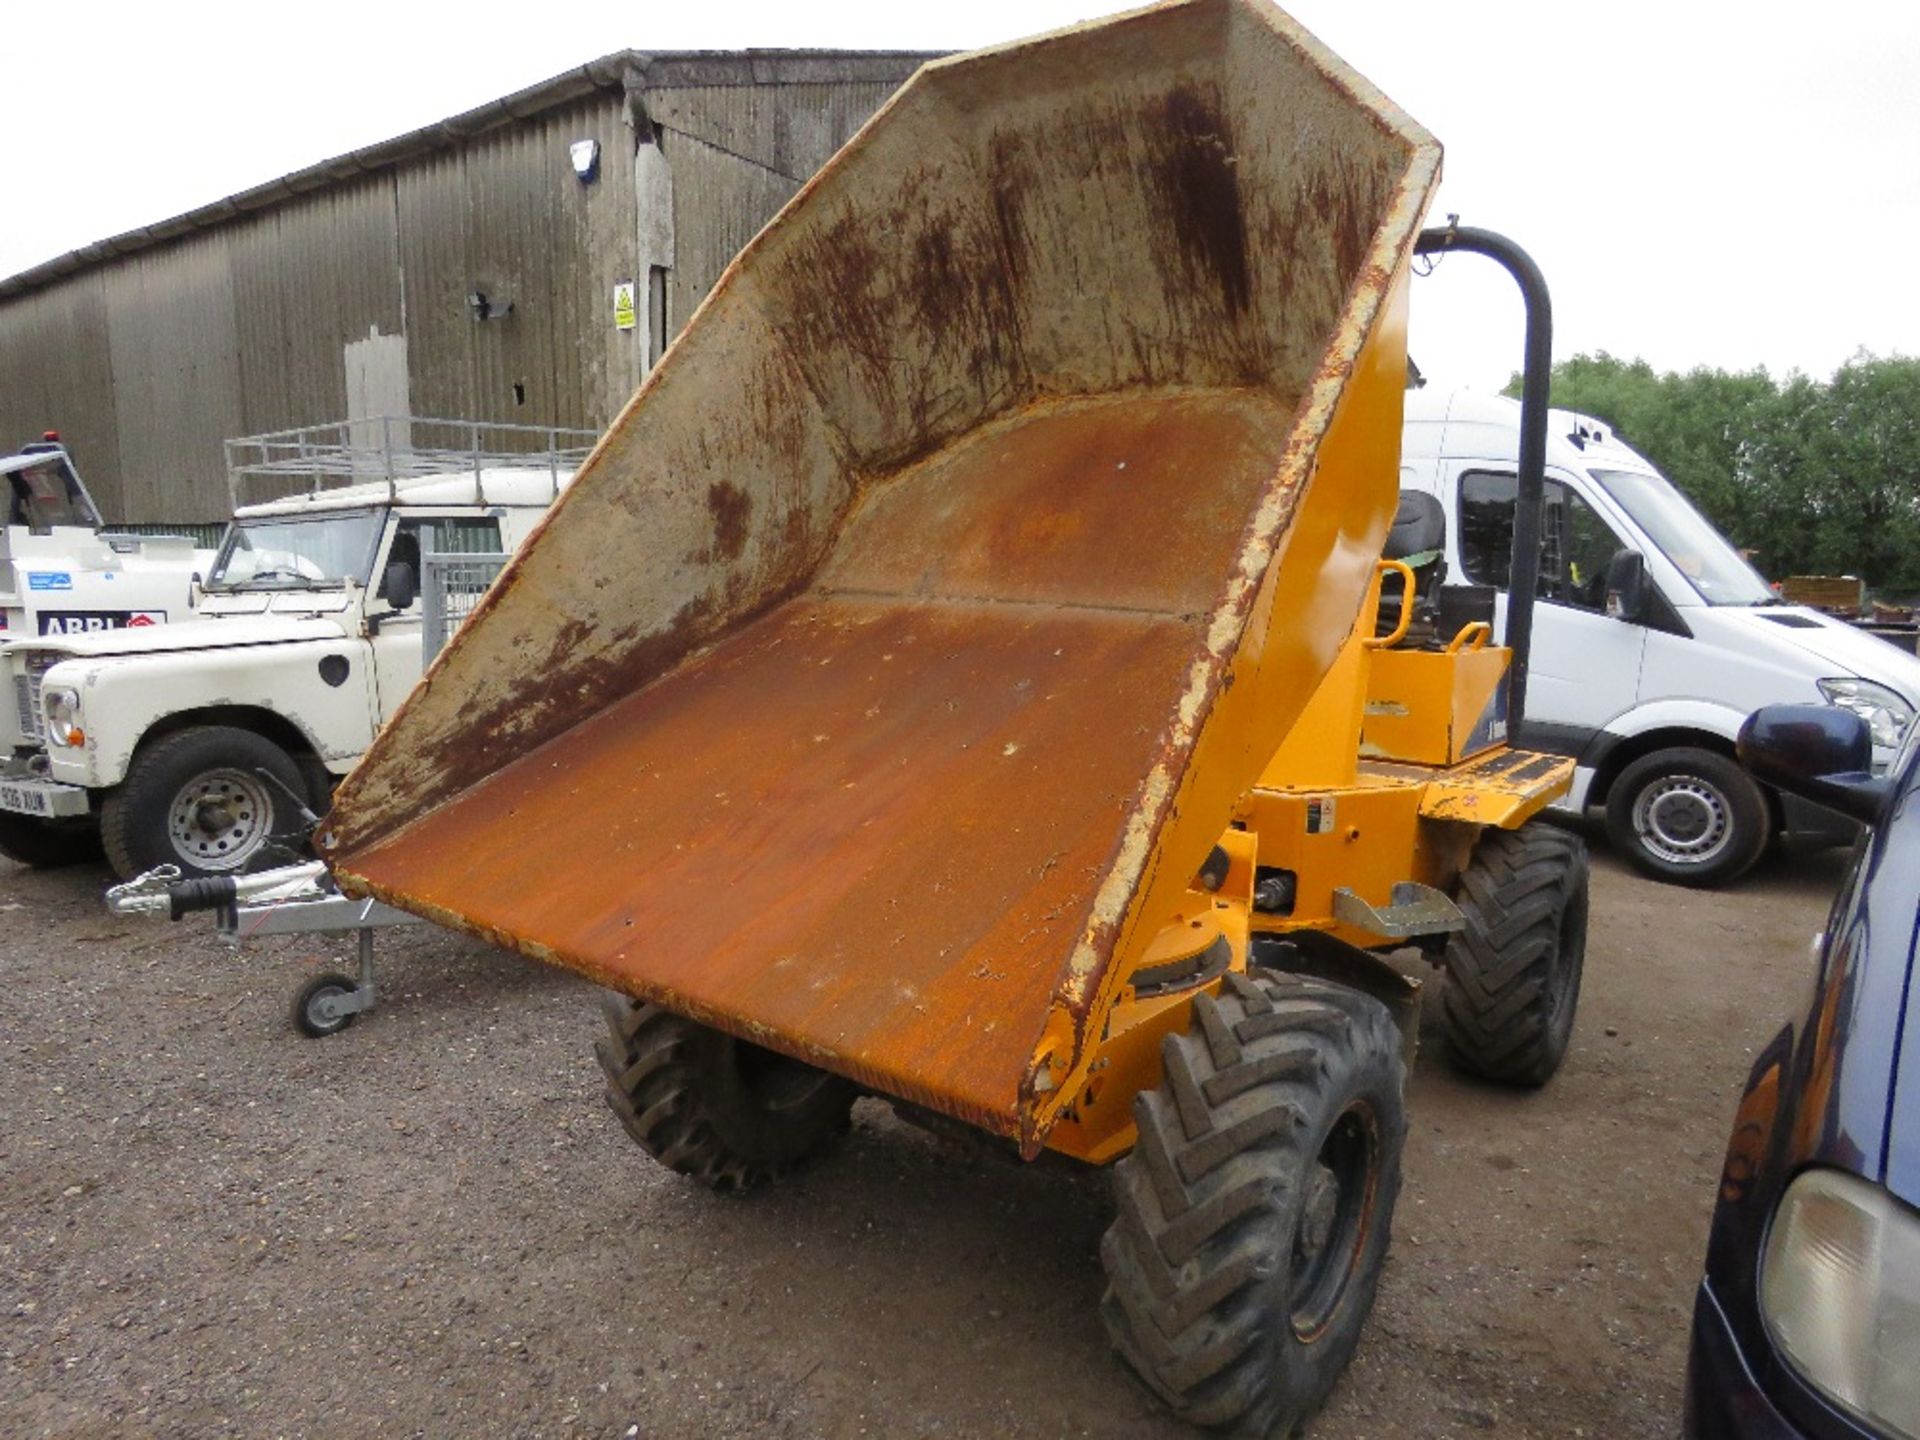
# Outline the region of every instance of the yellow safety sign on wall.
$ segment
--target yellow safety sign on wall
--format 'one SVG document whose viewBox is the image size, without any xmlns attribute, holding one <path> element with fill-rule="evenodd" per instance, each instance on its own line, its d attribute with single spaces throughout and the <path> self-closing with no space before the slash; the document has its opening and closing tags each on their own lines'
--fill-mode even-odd
<svg viewBox="0 0 1920 1440">
<path fill-rule="evenodd" d="M 637 324 L 635 283 L 631 282 L 622 282 L 615 285 L 613 303 L 615 324 L 619 330 L 628 331 L 635 329 Z"/>
</svg>

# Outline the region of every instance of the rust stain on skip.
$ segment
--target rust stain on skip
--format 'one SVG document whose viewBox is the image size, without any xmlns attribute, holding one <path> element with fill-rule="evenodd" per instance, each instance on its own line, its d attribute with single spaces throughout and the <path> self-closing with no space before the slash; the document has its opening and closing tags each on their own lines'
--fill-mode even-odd
<svg viewBox="0 0 1920 1440">
<path fill-rule="evenodd" d="M 708 486 L 707 505 L 714 521 L 713 549 L 721 557 L 728 560 L 736 559 L 744 549 L 747 542 L 752 505 L 751 497 L 736 485 L 722 479 Z"/>
</svg>

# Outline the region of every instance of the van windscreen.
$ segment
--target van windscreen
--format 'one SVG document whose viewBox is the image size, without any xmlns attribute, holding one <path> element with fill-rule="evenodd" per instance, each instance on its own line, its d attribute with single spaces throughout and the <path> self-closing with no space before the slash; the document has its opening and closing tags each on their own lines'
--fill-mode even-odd
<svg viewBox="0 0 1920 1440">
<path fill-rule="evenodd" d="M 1590 472 L 1610 496 L 1684 575 L 1710 606 L 1749 606 L 1777 603 L 1777 597 L 1750 564 L 1668 480 L 1654 473 L 1597 469 Z"/>
</svg>

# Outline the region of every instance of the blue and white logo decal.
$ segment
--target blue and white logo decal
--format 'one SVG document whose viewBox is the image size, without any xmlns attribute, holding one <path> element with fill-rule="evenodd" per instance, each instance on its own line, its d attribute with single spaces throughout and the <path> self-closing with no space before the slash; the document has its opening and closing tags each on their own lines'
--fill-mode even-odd
<svg viewBox="0 0 1920 1440">
<path fill-rule="evenodd" d="M 28 586 L 31 591 L 70 591 L 73 587 L 71 572 L 53 572 L 28 572 Z"/>
</svg>

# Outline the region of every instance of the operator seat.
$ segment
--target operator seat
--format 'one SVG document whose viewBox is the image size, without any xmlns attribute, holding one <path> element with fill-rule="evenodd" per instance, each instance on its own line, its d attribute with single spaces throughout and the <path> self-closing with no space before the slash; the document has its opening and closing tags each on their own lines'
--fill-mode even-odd
<svg viewBox="0 0 1920 1440">
<path fill-rule="evenodd" d="M 1412 598 L 1415 608 L 1415 623 L 1434 614 L 1446 573 L 1446 515 L 1439 497 L 1420 490 L 1401 490 L 1396 515 L 1383 548 L 1383 558 L 1409 564 L 1415 576 Z M 1377 617 L 1376 635 L 1390 635 L 1398 626 L 1406 586 L 1396 572 L 1385 576 Z"/>
</svg>

